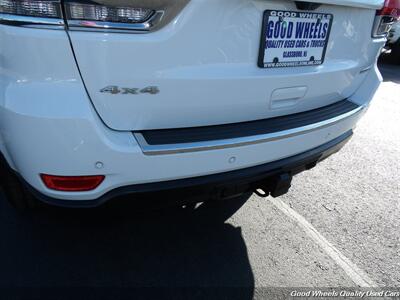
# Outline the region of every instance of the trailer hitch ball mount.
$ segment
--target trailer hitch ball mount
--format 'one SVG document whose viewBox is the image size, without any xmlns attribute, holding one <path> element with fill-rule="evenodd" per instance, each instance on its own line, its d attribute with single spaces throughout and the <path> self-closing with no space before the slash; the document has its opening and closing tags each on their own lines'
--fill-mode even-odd
<svg viewBox="0 0 400 300">
<path fill-rule="evenodd" d="M 293 176 L 289 173 L 283 173 L 279 175 L 271 178 L 259 187 L 254 191 L 258 196 L 262 197 L 266 197 L 270 196 L 275 197 L 273 198 L 279 197 L 287 193 L 290 189 Z"/>
</svg>

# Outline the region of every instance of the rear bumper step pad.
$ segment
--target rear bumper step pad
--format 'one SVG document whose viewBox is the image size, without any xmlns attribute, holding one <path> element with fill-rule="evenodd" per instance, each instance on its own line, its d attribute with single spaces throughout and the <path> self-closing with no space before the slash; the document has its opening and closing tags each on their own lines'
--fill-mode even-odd
<svg viewBox="0 0 400 300">
<path fill-rule="evenodd" d="M 172 129 L 150 130 L 138 132 L 133 132 L 145 155 L 157 155 L 221 149 L 261 143 L 306 133 L 315 130 L 332 125 L 356 114 L 364 108 L 348 100 L 344 100 L 321 108 L 299 113 L 278 117 L 247 122 L 237 123 L 223 125 Z"/>
</svg>

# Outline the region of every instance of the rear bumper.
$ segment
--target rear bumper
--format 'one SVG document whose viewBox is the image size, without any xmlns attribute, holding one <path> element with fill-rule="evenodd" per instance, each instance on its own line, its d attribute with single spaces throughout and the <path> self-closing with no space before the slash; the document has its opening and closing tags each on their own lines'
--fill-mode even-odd
<svg viewBox="0 0 400 300">
<path fill-rule="evenodd" d="M 34 29 L 0 26 L 0 39 L 14 41 L 3 45 L 13 45 L 0 48 L 0 55 L 6 58 L 7 64 L 0 67 L 0 150 L 13 170 L 17 172 L 32 188 L 50 199 L 75 202 L 90 201 L 94 203 L 117 190 L 132 186 L 159 186 L 166 182 L 224 174 L 268 164 L 295 156 L 330 142 L 350 131 L 355 127 L 364 110 L 372 99 L 381 79 L 372 57 L 375 50 L 382 45 L 384 41 L 374 41 L 374 46 L 363 56 L 369 59 L 359 73 L 357 64 L 358 80 L 353 86 L 360 86 L 356 91 L 339 89 L 332 92 L 327 87 L 335 86 L 335 80 L 351 84 L 353 76 L 337 76 L 335 69 L 325 74 L 333 80 L 325 80 L 324 84 L 318 85 L 325 94 L 322 100 L 338 98 L 346 98 L 364 109 L 357 114 L 311 131 L 303 130 L 295 135 L 286 133 L 278 139 L 262 136 L 258 136 L 256 141 L 224 141 L 223 148 L 218 145 L 205 151 L 170 150 L 168 155 L 149 155 L 144 146 L 134 138 L 131 131 L 121 131 L 113 130 L 106 126 L 90 101 L 80 76 L 66 33 L 61 31 L 48 31 L 44 34 Z M 40 178 L 39 173 L 66 176 L 93 175 L 105 175 L 107 179 L 96 189 L 89 192 L 59 192 L 47 189 Z M 30 56 L 15 54 L 15 49 L 28 49 L 35 49 Z M 174 121 L 174 115 L 163 113 L 163 122 Z M 279 86 L 286 83 L 281 74 L 274 77 L 274 81 L 280 81 Z M 309 101 L 304 101 L 301 111 L 311 109 Z M 324 76 L 316 70 L 308 73 L 320 78 Z M 47 55 L 42 54 L 43 45 L 49 50 Z M 221 118 L 225 118 L 210 109 L 206 110 Z M 222 99 L 231 102 L 228 95 L 224 94 Z M 297 76 L 307 81 L 309 77 Z M 264 95 L 260 99 L 266 105 Z M 174 124 L 170 124 L 170 128 L 177 128 Z M 218 124 L 228 124 L 223 120 Z M 269 86 L 275 86 L 271 80 Z M 259 119 L 255 113 L 254 119 Z"/>
<path fill-rule="evenodd" d="M 353 134 L 353 131 L 349 131 L 331 141 L 313 149 L 291 157 L 253 167 L 238 170 L 216 174 L 183 179 L 126 186 L 114 189 L 94 200 L 80 201 L 61 200 L 44 195 L 30 185 L 22 178 L 21 179 L 29 190 L 40 200 L 48 204 L 65 207 L 96 207 L 116 197 L 142 193 L 157 192 L 172 192 L 185 197 L 191 197 L 194 195 L 211 198 L 225 198 L 254 190 L 263 186 L 265 182 L 279 175 L 288 173 L 292 176 L 309 169 L 313 168 L 316 164 L 337 152 L 349 141 Z"/>
<path fill-rule="evenodd" d="M 254 184 L 275 175 L 283 168 L 294 174 L 297 169 L 305 169 L 330 153 L 330 148 L 335 148 L 353 129 L 365 110 L 365 105 L 361 110 L 348 117 L 316 129 L 258 143 L 218 149 L 160 155 L 146 155 L 140 145 L 136 141 L 131 132 L 117 132 L 107 129 L 98 121 L 86 122 L 78 119 L 68 120 L 51 120 L 52 127 L 48 126 L 47 119 L 13 115 L 14 127 L 9 122 L 7 131 L 12 138 L 6 143 L 9 155 L 9 163 L 38 197 L 45 201 L 66 206 L 96 206 L 113 197 L 124 194 L 176 189 L 199 186 L 202 191 L 205 185 L 209 188 L 220 183 L 230 183 L 234 185 L 237 180 L 242 180 L 248 184 L 247 189 L 254 189 Z M 67 176 L 92 175 L 105 175 L 105 180 L 97 189 L 87 192 L 60 192 L 46 188 L 40 178 L 40 173 Z M 96 168 L 101 161 L 102 168 Z M 72 126 L 79 122 L 79 127 Z"/>
<path fill-rule="evenodd" d="M 37 103 L 23 97 L 14 97 L 11 106 L 0 106 L 0 149 L 10 165 L 41 198 L 54 204 L 61 203 L 65 206 L 95 206 L 117 195 L 134 192 L 144 192 L 162 190 L 165 183 L 169 187 L 171 182 L 195 182 L 201 186 L 204 177 L 220 175 L 229 181 L 229 174 L 272 164 L 307 153 L 331 142 L 353 130 L 368 106 L 379 83 L 378 72 L 373 68 L 368 71 L 367 79 L 359 92 L 348 99 L 362 109 L 351 115 L 334 122 L 294 134 L 286 134 L 278 139 L 261 139 L 255 143 L 246 144 L 200 151 L 171 153 L 166 155 L 148 155 L 130 132 L 120 132 L 109 129 L 101 122 L 84 93 L 79 94 L 76 88 L 72 98 L 59 94 L 64 99 L 60 103 L 61 107 L 53 104 L 53 97 L 41 97 L 42 104 L 38 110 Z M 61 192 L 48 189 L 40 179 L 40 173 L 65 176 L 94 175 L 105 175 L 106 179 L 97 189 L 87 192 Z M 262 175 L 262 181 L 271 176 L 269 167 Z M 246 180 L 253 182 L 257 180 L 250 174 Z M 72 87 L 78 83 L 72 82 L 63 88 Z M 324 156 L 325 150 L 321 150 L 319 155 Z M 98 169 L 99 161 L 102 167 Z"/>
</svg>

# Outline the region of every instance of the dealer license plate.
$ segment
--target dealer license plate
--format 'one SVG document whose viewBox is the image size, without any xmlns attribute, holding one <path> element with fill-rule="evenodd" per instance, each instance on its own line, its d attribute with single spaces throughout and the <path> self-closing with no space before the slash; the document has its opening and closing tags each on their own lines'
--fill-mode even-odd
<svg viewBox="0 0 400 300">
<path fill-rule="evenodd" d="M 258 65 L 262 68 L 269 68 L 290 67 L 319 65 L 323 64 L 333 19 L 333 15 L 321 13 L 284 11 L 266 10 L 264 14 L 261 43 Z"/>
</svg>

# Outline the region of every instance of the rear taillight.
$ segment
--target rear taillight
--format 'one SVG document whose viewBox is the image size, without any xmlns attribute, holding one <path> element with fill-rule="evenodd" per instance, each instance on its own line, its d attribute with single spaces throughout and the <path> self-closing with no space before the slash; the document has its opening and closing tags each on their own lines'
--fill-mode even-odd
<svg viewBox="0 0 400 300">
<path fill-rule="evenodd" d="M 155 1 L 143 0 L 118 1 L 110 0 L 92 0 L 88 1 L 84 0 L 51 0 L 47 1 L 43 0 L 0 0 L 0 24 L 34 27 L 56 28 L 87 31 L 88 30 L 114 31 L 123 32 L 147 32 L 157 30 L 172 20 L 183 8 L 190 0 L 159 0 Z"/>
<path fill-rule="evenodd" d="M 104 22 L 127 23 L 140 23 L 146 21 L 154 12 L 153 10 L 144 8 L 116 7 L 110 7 L 97 5 L 76 3 L 69 3 L 66 5 L 67 15 L 68 20 L 80 20 L 97 21 Z"/>
<path fill-rule="evenodd" d="M 64 23 L 60 1 L 53 0 L 49 1 L 16 0 L 0 0 L 0 23 L 11 25 L 15 25 L 39 27 L 58 27 L 63 28 Z"/>
<path fill-rule="evenodd" d="M 44 174 L 40 174 L 41 178 L 46 187 L 52 190 L 60 191 L 73 192 L 79 192 L 90 191 L 95 189 L 105 180 L 105 176 L 101 175 L 89 176 L 59 176 Z"/>
<path fill-rule="evenodd" d="M 165 11 L 156 11 L 153 9 L 146 7 L 145 1 L 141 1 L 143 5 L 122 6 L 89 4 L 77 2 L 65 2 L 65 8 L 66 18 L 69 28 L 75 30 L 90 29 L 117 30 L 121 31 L 126 30 L 139 30 L 144 31 L 149 30 L 160 21 Z"/>
<path fill-rule="evenodd" d="M 375 38 L 386 37 L 390 30 L 392 26 L 397 20 L 400 16 L 400 0 L 386 0 L 384 6 L 381 10 L 377 11 L 377 13 L 374 24 L 372 35 Z"/>
<path fill-rule="evenodd" d="M 60 7 L 58 1 L 22 1 L 4 0 L 0 0 L 0 12 L 2 13 L 20 15 L 27 16 L 42 17 L 57 18 L 61 18 L 61 14 Z"/>
<path fill-rule="evenodd" d="M 400 16 L 400 0 L 386 0 L 385 3 L 384 7 L 376 14 L 380 15 L 391 16 L 395 18 L 399 18 Z"/>
</svg>

